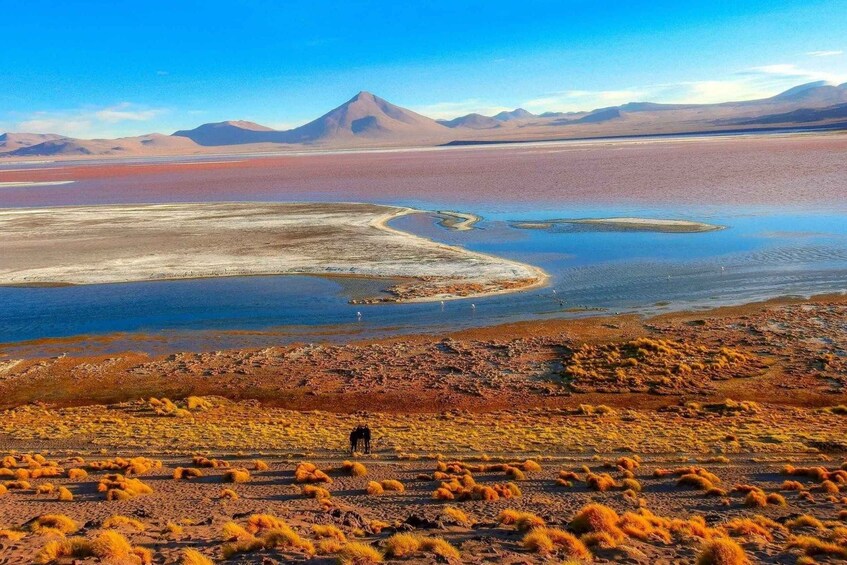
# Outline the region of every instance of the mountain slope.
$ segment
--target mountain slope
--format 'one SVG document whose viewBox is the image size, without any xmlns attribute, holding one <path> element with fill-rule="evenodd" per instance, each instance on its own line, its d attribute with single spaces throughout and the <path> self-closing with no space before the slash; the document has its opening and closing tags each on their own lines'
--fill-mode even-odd
<svg viewBox="0 0 847 565">
<path fill-rule="evenodd" d="M 271 137 L 266 132 L 280 133 L 271 128 L 247 121 L 226 121 L 222 122 L 204 124 L 191 130 L 181 130 L 172 134 L 173 136 L 189 138 L 199 145 L 210 146 L 233 145 L 258 142 L 263 135 Z"/>
<path fill-rule="evenodd" d="M 150 134 L 141 136 L 113 139 L 84 140 L 69 138 L 51 139 L 35 145 L 20 148 L 4 154 L 16 157 L 39 156 L 80 156 L 103 155 L 123 155 L 127 156 L 190 153 L 197 149 L 197 145 L 189 139 L 169 136 L 161 134 Z"/>
<path fill-rule="evenodd" d="M 494 118 L 476 113 L 472 113 L 467 115 L 458 117 L 451 120 L 439 120 L 439 123 L 449 128 L 489 129 L 493 128 L 502 127 L 501 121 Z"/>
<path fill-rule="evenodd" d="M 348 140 L 356 138 L 379 139 L 425 137 L 435 135 L 444 135 L 448 128 L 429 118 L 406 109 L 392 104 L 368 92 L 362 91 L 345 103 L 313 121 L 284 133 L 287 143 L 315 143 Z"/>
</svg>

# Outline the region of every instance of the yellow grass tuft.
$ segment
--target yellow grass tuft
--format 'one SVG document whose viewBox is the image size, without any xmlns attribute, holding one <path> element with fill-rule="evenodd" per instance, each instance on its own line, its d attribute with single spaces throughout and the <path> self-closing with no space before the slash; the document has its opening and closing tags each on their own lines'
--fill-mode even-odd
<svg viewBox="0 0 847 565">
<path fill-rule="evenodd" d="M 108 562 L 128 562 L 134 554 L 132 546 L 124 536 L 117 532 L 113 531 L 104 531 L 95 538 L 92 543 L 92 550 L 95 555 L 102 560 Z"/>
<path fill-rule="evenodd" d="M 281 548 L 299 549 L 312 556 L 315 552 L 314 545 L 308 540 L 304 539 L 296 532 L 286 526 L 282 528 L 271 529 L 262 534 L 261 541 L 266 549 Z"/>
<path fill-rule="evenodd" d="M 122 528 L 124 527 L 133 529 L 137 531 L 142 531 L 146 530 L 146 526 L 144 523 L 137 519 L 121 515 L 113 515 L 105 520 L 102 524 L 101 527 L 105 529 L 116 528 Z"/>
<path fill-rule="evenodd" d="M 621 537 L 622 533 L 618 525 L 620 518 L 613 508 L 596 503 L 592 503 L 583 507 L 570 522 L 570 528 L 577 533 L 607 533 L 614 537 Z"/>
<path fill-rule="evenodd" d="M 253 470 L 258 472 L 267 471 L 271 468 L 269 466 L 265 461 L 261 460 L 254 460 L 253 465 Z"/>
<path fill-rule="evenodd" d="M 319 555 L 328 555 L 337 554 L 343 548 L 343 542 L 333 538 L 324 538 L 319 541 L 316 548 L 316 553 Z"/>
<path fill-rule="evenodd" d="M 390 557 L 402 558 L 410 556 L 419 551 L 421 547 L 421 543 L 418 535 L 410 533 L 397 533 L 388 538 L 384 544 L 386 555 Z"/>
<path fill-rule="evenodd" d="M 250 472 L 246 469 L 240 468 L 238 469 L 228 469 L 223 475 L 222 479 L 224 482 L 239 483 L 244 483 L 250 481 L 251 477 Z"/>
<path fill-rule="evenodd" d="M 67 471 L 67 477 L 72 480 L 76 480 L 77 481 L 86 479 L 88 477 L 88 473 L 84 469 L 78 468 L 72 468 Z"/>
<path fill-rule="evenodd" d="M 719 538 L 706 543 L 703 547 L 697 558 L 696 565 L 746 565 L 750 563 L 749 559 L 743 549 L 735 542 L 726 538 Z"/>
<path fill-rule="evenodd" d="M 218 497 L 219 499 L 232 500 L 238 500 L 238 495 L 235 491 L 231 489 L 226 488 L 222 489 Z"/>
<path fill-rule="evenodd" d="M 204 476 L 202 470 L 197 468 L 189 468 L 177 467 L 173 473 L 173 479 L 175 480 L 190 479 Z"/>
<path fill-rule="evenodd" d="M 225 541 L 232 541 L 252 539 L 256 529 L 252 532 L 238 524 L 232 521 L 225 523 L 222 527 L 222 539 Z"/>
<path fill-rule="evenodd" d="M 302 488 L 302 494 L 308 498 L 325 499 L 332 497 L 330 493 L 327 489 L 313 485 L 304 485 Z"/>
<path fill-rule="evenodd" d="M 358 462 L 344 461 L 342 464 L 342 469 L 352 476 L 357 477 L 367 476 L 367 469 L 363 464 Z"/>
<path fill-rule="evenodd" d="M 338 560 L 341 565 L 370 565 L 383 562 L 383 554 L 371 546 L 367 544 L 359 542 L 352 542 L 343 546 L 338 553 Z"/>
<path fill-rule="evenodd" d="M 182 554 L 180 565 L 214 565 L 213 561 L 195 549 L 185 549 Z"/>
<path fill-rule="evenodd" d="M 346 542 L 347 538 L 343 531 L 335 525 L 324 525 L 316 524 L 312 526 L 312 530 L 315 535 L 320 538 L 333 538 L 341 542 Z"/>
<path fill-rule="evenodd" d="M 36 533 L 40 533 L 46 529 L 59 531 L 63 534 L 70 534 L 76 532 L 80 527 L 78 523 L 69 517 L 61 514 L 46 514 L 36 518 L 31 525 L 31 530 Z"/>
<path fill-rule="evenodd" d="M 50 541 L 35 555 L 35 562 L 41 564 L 47 564 L 69 558 L 84 558 L 94 556 L 95 554 L 92 544 L 86 539 L 79 537 Z"/>
<path fill-rule="evenodd" d="M 446 519 L 464 526 L 469 526 L 472 522 L 466 513 L 457 507 L 451 506 L 446 506 L 442 509 L 441 516 Z"/>
<path fill-rule="evenodd" d="M 380 483 L 383 490 L 385 491 L 404 492 L 405 488 L 403 484 L 399 480 L 387 479 L 389 480 L 384 480 Z"/>
<path fill-rule="evenodd" d="M 457 560 L 461 558 L 461 554 L 457 548 L 441 537 L 421 537 L 421 550 L 425 552 L 429 552 L 434 554 L 447 560 Z"/>
<path fill-rule="evenodd" d="M 785 522 L 786 527 L 791 530 L 803 528 L 810 528 L 822 530 L 825 529 L 824 524 L 818 519 L 811 515 L 805 514 Z"/>
<path fill-rule="evenodd" d="M 527 550 L 543 554 L 549 554 L 553 552 L 554 544 L 544 528 L 538 528 L 532 530 L 524 536 L 521 542 L 522 547 Z"/>
<path fill-rule="evenodd" d="M 763 492 L 759 490 L 750 490 L 744 500 L 744 505 L 750 507 L 759 508 L 767 506 L 767 495 Z"/>
<path fill-rule="evenodd" d="M 289 528 L 288 524 L 283 520 L 272 515 L 268 514 L 254 514 L 249 517 L 246 526 L 247 531 L 254 534 L 263 530 L 282 529 Z"/>
<path fill-rule="evenodd" d="M 320 470 L 313 464 L 309 462 L 301 462 L 296 465 L 294 475 L 296 482 L 305 483 L 313 483 L 320 482 L 331 483 L 332 479 L 324 472 Z"/>
<path fill-rule="evenodd" d="M 371 481 L 367 483 L 366 492 L 370 495 L 380 495 L 384 493 L 384 489 L 382 485 L 378 482 L 375 481 Z"/>
</svg>

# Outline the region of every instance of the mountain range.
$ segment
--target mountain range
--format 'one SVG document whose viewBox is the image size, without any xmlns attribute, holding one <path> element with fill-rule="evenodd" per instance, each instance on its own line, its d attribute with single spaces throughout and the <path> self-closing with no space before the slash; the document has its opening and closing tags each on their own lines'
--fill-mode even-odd
<svg viewBox="0 0 847 565">
<path fill-rule="evenodd" d="M 534 114 L 521 108 L 488 116 L 474 113 L 448 120 L 434 120 L 364 91 L 319 118 L 294 129 L 278 130 L 248 121 L 229 121 L 204 124 L 190 130 L 181 130 L 169 135 L 155 134 L 127 138 L 84 140 L 53 134 L 7 133 L 0 135 L 0 156 L 15 157 L 55 156 L 121 156 L 185 154 L 234 151 L 333 148 L 423 146 L 584 138 L 743 131 L 802 128 L 847 129 L 847 84 L 834 85 L 819 81 L 800 85 L 772 97 L 758 100 L 709 104 L 663 104 L 648 102 L 634 102 L 582 112 L 549 112 Z"/>
</svg>

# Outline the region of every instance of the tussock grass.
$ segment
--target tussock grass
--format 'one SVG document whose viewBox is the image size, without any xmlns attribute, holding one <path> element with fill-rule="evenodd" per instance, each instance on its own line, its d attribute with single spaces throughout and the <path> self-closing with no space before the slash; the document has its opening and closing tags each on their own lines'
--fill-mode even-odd
<svg viewBox="0 0 847 565">
<path fill-rule="evenodd" d="M 88 473 L 84 469 L 80 468 L 72 468 L 67 471 L 67 477 L 71 480 L 79 481 L 84 480 L 88 477 Z"/>
<path fill-rule="evenodd" d="M 129 528 L 138 531 L 145 531 L 147 526 L 144 523 L 137 519 L 121 515 L 113 515 L 108 518 L 102 523 L 101 527 L 105 529 L 118 528 Z"/>
<path fill-rule="evenodd" d="M 378 550 L 367 544 L 359 542 L 351 542 L 344 545 L 338 552 L 338 560 L 341 565 L 370 565 L 383 562 L 383 554 Z"/>
<path fill-rule="evenodd" d="M 245 483 L 250 481 L 251 477 L 250 473 L 247 469 L 241 468 L 236 469 L 229 469 L 224 472 L 222 479 L 224 482 L 235 483 Z"/>
<path fill-rule="evenodd" d="M 301 490 L 302 494 L 308 498 L 327 499 L 331 497 L 330 493 L 327 489 L 314 485 L 307 485 L 309 484 L 303 486 Z"/>
<path fill-rule="evenodd" d="M 203 477 L 203 470 L 196 468 L 191 468 L 177 467 L 174 471 L 172 476 L 174 480 L 190 479 L 194 478 Z"/>
<path fill-rule="evenodd" d="M 213 561 L 195 549 L 184 549 L 181 558 L 180 565 L 214 565 Z"/>
<path fill-rule="evenodd" d="M 340 542 L 346 542 L 347 538 L 343 531 L 336 526 L 330 524 L 326 525 L 316 524 L 312 526 L 312 530 L 316 537 L 323 538 L 332 538 L 337 540 Z"/>
<path fill-rule="evenodd" d="M 706 542 L 698 555 L 696 565 L 748 565 L 750 561 L 743 549 L 735 542 L 725 537 Z"/>
<path fill-rule="evenodd" d="M 309 462 L 301 462 L 296 465 L 294 475 L 296 483 L 332 483 L 332 479 L 324 472 L 320 470 L 313 464 Z"/>
<path fill-rule="evenodd" d="M 36 518 L 31 524 L 30 529 L 35 533 L 41 533 L 46 530 L 52 530 L 57 531 L 63 534 L 72 534 L 79 530 L 80 526 L 74 519 L 62 514 L 46 514 Z"/>
<path fill-rule="evenodd" d="M 221 490 L 218 496 L 219 499 L 232 500 L 238 500 L 238 494 L 232 489 L 225 488 Z"/>
<path fill-rule="evenodd" d="M 362 463 L 358 462 L 344 461 L 342 464 L 342 469 L 346 472 L 352 476 L 357 477 L 362 477 L 367 475 L 367 469 Z"/>
</svg>

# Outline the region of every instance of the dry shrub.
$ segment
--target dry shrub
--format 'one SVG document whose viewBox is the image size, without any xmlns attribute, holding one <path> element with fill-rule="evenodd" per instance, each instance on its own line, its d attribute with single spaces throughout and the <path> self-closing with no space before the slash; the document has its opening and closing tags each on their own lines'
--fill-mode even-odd
<svg viewBox="0 0 847 565">
<path fill-rule="evenodd" d="M 367 469 L 363 464 L 358 462 L 344 461 L 342 465 L 342 469 L 352 476 L 357 477 L 362 477 L 367 475 Z"/>
<path fill-rule="evenodd" d="M 126 500 L 141 495 L 153 493 L 153 489 L 139 479 L 135 478 L 131 479 L 119 474 L 109 474 L 100 480 L 97 488 L 99 492 L 106 492 L 106 500 Z"/>
<path fill-rule="evenodd" d="M 592 503 L 583 507 L 576 515 L 570 523 L 570 527 L 574 532 L 582 534 L 601 533 L 606 533 L 615 538 L 621 538 L 623 534 L 618 525 L 620 518 L 614 509 L 598 503 Z"/>
<path fill-rule="evenodd" d="M 210 459 L 200 455 L 195 455 L 192 460 L 194 465 L 198 467 L 211 468 L 229 468 L 230 464 L 226 461 L 214 459 Z"/>
<path fill-rule="evenodd" d="M 629 471 L 633 471 L 639 468 L 640 464 L 638 460 L 632 458 L 626 457 L 621 457 L 616 461 L 616 465 L 622 469 Z"/>
<path fill-rule="evenodd" d="M 249 517 L 247 522 L 246 529 L 249 533 L 254 534 L 263 530 L 282 529 L 289 528 L 288 524 L 283 520 L 270 514 L 254 514 Z"/>
<path fill-rule="evenodd" d="M 641 484 L 638 480 L 631 478 L 626 478 L 621 481 L 621 488 L 622 488 L 628 491 L 632 491 L 636 493 L 641 492 L 642 488 Z"/>
<path fill-rule="evenodd" d="M 77 481 L 86 479 L 88 477 L 88 473 L 84 469 L 80 468 L 72 468 L 67 471 L 67 477 L 71 480 L 77 480 Z"/>
<path fill-rule="evenodd" d="M 146 530 L 146 526 L 144 523 L 137 519 L 121 515 L 113 515 L 104 521 L 101 526 L 104 529 L 117 528 L 121 528 L 125 527 L 133 529 L 137 531 L 142 531 Z"/>
<path fill-rule="evenodd" d="M 28 490 L 32 488 L 31 484 L 27 481 L 23 480 L 18 480 L 14 481 L 9 481 L 4 484 L 4 488 L 11 490 Z"/>
<path fill-rule="evenodd" d="M 410 556 L 419 551 L 421 546 L 420 540 L 418 535 L 410 533 L 399 533 L 393 535 L 386 540 L 384 544 L 386 555 L 390 557 L 402 558 Z"/>
<path fill-rule="evenodd" d="M 336 554 L 343 548 L 343 542 L 333 538 L 324 538 L 319 541 L 317 545 L 316 552 L 319 555 L 327 555 Z"/>
<path fill-rule="evenodd" d="M 722 529 L 732 536 L 739 536 L 743 537 L 756 536 L 767 540 L 768 541 L 773 541 L 773 535 L 770 529 L 750 518 L 738 517 L 730 520 L 722 526 Z"/>
<path fill-rule="evenodd" d="M 259 472 L 268 471 L 270 468 L 268 464 L 265 461 L 256 459 L 258 460 L 254 460 L 253 465 L 253 470 Z"/>
<path fill-rule="evenodd" d="M 296 465 L 294 475 L 296 482 L 303 483 L 316 483 L 320 482 L 331 483 L 332 479 L 324 472 L 318 469 L 314 464 L 307 462 L 301 462 Z"/>
<path fill-rule="evenodd" d="M 517 467 L 510 466 L 506 468 L 506 475 L 515 480 L 521 481 L 526 480 L 526 476 L 524 472 Z"/>
<path fill-rule="evenodd" d="M 744 500 L 744 505 L 748 507 L 760 508 L 768 505 L 767 495 L 765 493 L 759 490 L 750 490 L 747 494 Z"/>
<path fill-rule="evenodd" d="M 315 551 L 314 545 L 308 540 L 304 539 L 294 531 L 288 527 L 269 530 L 264 533 L 261 538 L 264 548 L 268 549 L 277 548 L 285 548 L 301 550 L 309 555 L 313 555 Z"/>
<path fill-rule="evenodd" d="M 791 530 L 803 528 L 810 528 L 822 530 L 825 529 L 824 524 L 818 519 L 811 515 L 805 514 L 785 522 L 785 527 Z"/>
<path fill-rule="evenodd" d="M 461 553 L 454 546 L 444 539 L 440 537 L 421 537 L 421 551 L 432 553 L 446 560 L 457 560 L 461 558 Z"/>
<path fill-rule="evenodd" d="M 331 497 L 330 492 L 326 489 L 313 485 L 304 485 L 301 490 L 302 494 L 308 498 L 327 499 Z"/>
<path fill-rule="evenodd" d="M 514 525 L 520 531 L 526 531 L 538 527 L 543 527 L 546 523 L 542 518 L 532 513 L 519 511 L 511 509 L 504 509 L 498 516 L 498 521 L 503 525 Z"/>
<path fill-rule="evenodd" d="M 219 499 L 232 500 L 238 500 L 238 495 L 235 491 L 231 489 L 226 488 L 222 489 L 218 497 Z"/>
<path fill-rule="evenodd" d="M 749 559 L 743 549 L 735 542 L 726 538 L 720 538 L 707 542 L 703 547 L 697 558 L 696 565 L 746 565 L 750 563 Z"/>
<path fill-rule="evenodd" d="M 800 482 L 796 481 L 785 480 L 780 486 L 780 490 L 784 490 L 788 491 L 791 490 L 795 490 L 799 491 L 804 489 L 804 486 Z"/>
<path fill-rule="evenodd" d="M 6 540 L 12 542 L 18 541 L 26 536 L 26 533 L 21 531 L 9 529 L 0 529 L 0 540 Z"/>
<path fill-rule="evenodd" d="M 588 487 L 592 490 L 603 492 L 616 488 L 619 486 L 614 479 L 609 474 L 605 473 L 602 474 L 588 473 L 585 480 Z"/>
<path fill-rule="evenodd" d="M 229 469 L 223 473 L 222 479 L 224 482 L 237 483 L 244 483 L 250 481 L 250 473 L 247 469 L 241 468 L 236 469 Z"/>
<path fill-rule="evenodd" d="M 57 531 L 63 534 L 70 534 L 75 532 L 80 528 L 79 524 L 70 517 L 60 514 L 46 514 L 36 518 L 32 523 L 30 527 L 34 533 L 41 533 L 45 531 Z"/>
<path fill-rule="evenodd" d="M 193 549 L 183 549 L 180 565 L 214 565 L 213 561 L 202 554 L 198 551 Z"/>
<path fill-rule="evenodd" d="M 523 471 L 530 472 L 537 472 L 542 470 L 542 467 L 536 462 L 532 460 L 528 459 L 521 464 L 520 463 L 520 467 Z"/>
<path fill-rule="evenodd" d="M 119 471 L 126 475 L 140 475 L 162 467 L 162 462 L 158 460 L 154 460 L 144 457 L 137 457 L 129 459 L 119 457 L 109 460 L 95 461 L 88 464 L 89 470 L 104 471 Z"/>
<path fill-rule="evenodd" d="M 50 494 L 55 490 L 55 486 L 51 483 L 44 483 L 37 486 L 36 489 L 36 494 Z"/>
<path fill-rule="evenodd" d="M 91 542 L 81 537 L 75 537 L 67 539 L 50 541 L 35 555 L 35 562 L 41 564 L 47 564 L 70 558 L 84 559 L 85 558 L 95 556 Z"/>
<path fill-rule="evenodd" d="M 703 491 L 708 491 L 715 488 L 714 484 L 707 478 L 697 474 L 690 473 L 681 476 L 677 482 L 677 486 L 690 486 Z"/>
<path fill-rule="evenodd" d="M 189 468 L 177 467 L 173 473 L 173 479 L 175 480 L 188 479 L 202 477 L 203 473 L 201 469 L 195 468 Z"/>
<path fill-rule="evenodd" d="M 369 565 L 383 562 L 383 555 L 378 550 L 367 544 L 359 542 L 352 542 L 344 545 L 338 552 L 338 557 L 340 565 Z"/>
<path fill-rule="evenodd" d="M 847 547 L 811 536 L 796 536 L 788 541 L 786 545 L 786 549 L 798 548 L 802 550 L 806 555 L 810 556 L 819 555 L 830 556 L 838 558 L 847 559 Z"/>
<path fill-rule="evenodd" d="M 336 526 L 332 525 L 322 525 L 316 524 L 312 526 L 312 530 L 315 535 L 320 538 L 332 538 L 345 543 L 347 540 L 346 536 L 342 530 Z"/>
<path fill-rule="evenodd" d="M 384 480 L 380 483 L 384 491 L 404 492 L 405 488 L 403 484 L 398 480 L 388 479 L 389 480 Z"/>
<path fill-rule="evenodd" d="M 366 490 L 367 494 L 372 495 L 380 495 L 384 493 L 384 489 L 380 483 L 375 481 L 370 481 L 367 485 Z"/>
<path fill-rule="evenodd" d="M 117 563 L 124 562 L 140 561 L 144 564 L 144 560 L 142 556 L 145 552 L 139 548 L 134 548 L 124 536 L 117 532 L 113 531 L 106 531 L 101 533 L 95 538 L 91 544 L 93 554 L 104 562 L 113 562 Z M 131 558 L 135 555 L 136 559 Z"/>
<path fill-rule="evenodd" d="M 445 506 L 442 510 L 441 517 L 446 521 L 458 524 L 464 526 L 469 526 L 473 522 L 464 511 L 454 506 Z"/>
<path fill-rule="evenodd" d="M 212 408 L 212 405 L 210 401 L 204 398 L 195 396 L 190 396 L 185 399 L 186 408 L 189 410 L 207 410 Z"/>
<path fill-rule="evenodd" d="M 766 498 L 766 504 L 771 505 L 783 506 L 787 505 L 786 499 L 778 493 L 769 493 Z"/>
</svg>

